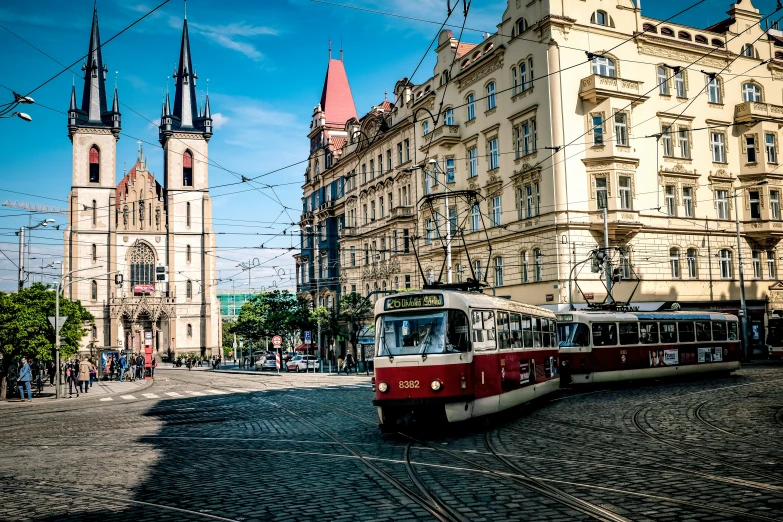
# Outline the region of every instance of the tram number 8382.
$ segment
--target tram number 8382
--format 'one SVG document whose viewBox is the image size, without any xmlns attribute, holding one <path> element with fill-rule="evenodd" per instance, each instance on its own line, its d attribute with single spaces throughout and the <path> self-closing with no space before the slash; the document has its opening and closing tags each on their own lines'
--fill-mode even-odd
<svg viewBox="0 0 783 522">
<path fill-rule="evenodd" d="M 420 388 L 420 381 L 418 380 L 402 380 L 404 381 L 399 381 L 399 388 L 402 389 L 409 389 Z"/>
</svg>

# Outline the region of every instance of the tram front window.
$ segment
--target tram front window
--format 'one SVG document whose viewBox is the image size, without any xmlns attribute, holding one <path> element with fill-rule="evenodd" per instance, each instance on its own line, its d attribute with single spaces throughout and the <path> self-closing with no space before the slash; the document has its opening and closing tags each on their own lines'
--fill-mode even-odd
<svg viewBox="0 0 783 522">
<path fill-rule="evenodd" d="M 386 315 L 379 318 L 377 328 L 378 335 L 377 344 L 379 356 L 393 356 L 435 354 L 467 352 L 470 346 L 469 341 L 469 332 L 467 316 L 463 312 L 456 310 L 449 310 L 432 313 L 419 313 Z"/>
<path fill-rule="evenodd" d="M 590 345 L 590 333 L 589 328 L 586 324 L 580 323 L 566 323 L 560 322 L 557 324 L 559 337 L 561 340 L 559 344 L 560 347 L 585 347 Z"/>
</svg>

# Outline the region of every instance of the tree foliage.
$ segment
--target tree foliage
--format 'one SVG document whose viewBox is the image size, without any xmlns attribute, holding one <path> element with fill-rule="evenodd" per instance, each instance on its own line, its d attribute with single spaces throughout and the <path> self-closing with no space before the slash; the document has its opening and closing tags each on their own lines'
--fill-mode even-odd
<svg viewBox="0 0 783 522">
<path fill-rule="evenodd" d="M 340 314 L 342 319 L 348 325 L 348 339 L 355 348 L 358 344 L 358 335 L 362 328 L 365 320 L 371 316 L 373 312 L 373 305 L 370 300 L 355 292 L 343 296 L 340 300 Z"/>
<path fill-rule="evenodd" d="M 270 292 L 265 292 L 252 296 L 242 307 L 232 333 L 236 332 L 240 336 L 255 343 L 271 338 L 276 335 L 282 336 L 288 343 L 292 344 L 301 339 L 302 331 L 312 329 L 314 325 L 314 321 L 311 316 L 311 310 L 310 301 L 291 292 L 278 290 Z"/>
</svg>

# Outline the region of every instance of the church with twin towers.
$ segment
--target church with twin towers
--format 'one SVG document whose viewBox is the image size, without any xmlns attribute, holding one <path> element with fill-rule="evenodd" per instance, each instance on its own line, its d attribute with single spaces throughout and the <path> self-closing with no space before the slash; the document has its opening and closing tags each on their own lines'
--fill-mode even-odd
<svg viewBox="0 0 783 522">
<path fill-rule="evenodd" d="M 160 112 L 159 139 L 163 152 L 163 176 L 162 185 L 149 170 L 141 146 L 134 165 L 117 181 L 117 141 L 122 137 L 121 112 L 117 86 L 109 101 L 106 84 L 107 66 L 103 60 L 96 6 L 93 16 L 83 80 L 72 88 L 68 118 L 68 134 L 72 144 L 72 184 L 68 202 L 68 225 L 64 234 L 64 274 L 73 273 L 66 281 L 65 297 L 80 301 L 96 318 L 79 352 L 95 355 L 106 348 L 152 354 L 158 361 L 171 360 L 179 354 L 212 356 L 221 353 L 220 311 L 216 295 L 216 239 L 212 224 L 212 202 L 209 194 L 208 144 L 213 132 L 209 97 L 200 105 L 196 93 L 197 74 L 193 66 L 186 15 L 184 19 L 173 101 L 167 93 Z"/>
</svg>

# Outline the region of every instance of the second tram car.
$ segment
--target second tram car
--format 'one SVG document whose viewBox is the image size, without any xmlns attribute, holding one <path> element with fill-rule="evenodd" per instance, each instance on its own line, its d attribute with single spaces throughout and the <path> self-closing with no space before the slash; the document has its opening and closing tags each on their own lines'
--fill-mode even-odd
<svg viewBox="0 0 783 522">
<path fill-rule="evenodd" d="M 710 372 L 729 372 L 739 369 L 741 356 L 737 317 L 729 314 L 690 312 L 629 312 L 580 311 L 557 315 L 560 343 L 561 371 L 565 380 L 575 384 L 598 383 Z"/>
<path fill-rule="evenodd" d="M 478 293 L 447 290 L 410 291 L 377 300 L 375 311 L 375 401 L 381 430 L 394 430 L 398 424 L 421 417 L 432 419 L 439 418 L 454 422 L 500 411 L 555 391 L 559 389 L 557 336 L 555 315 L 548 310 Z"/>
</svg>

